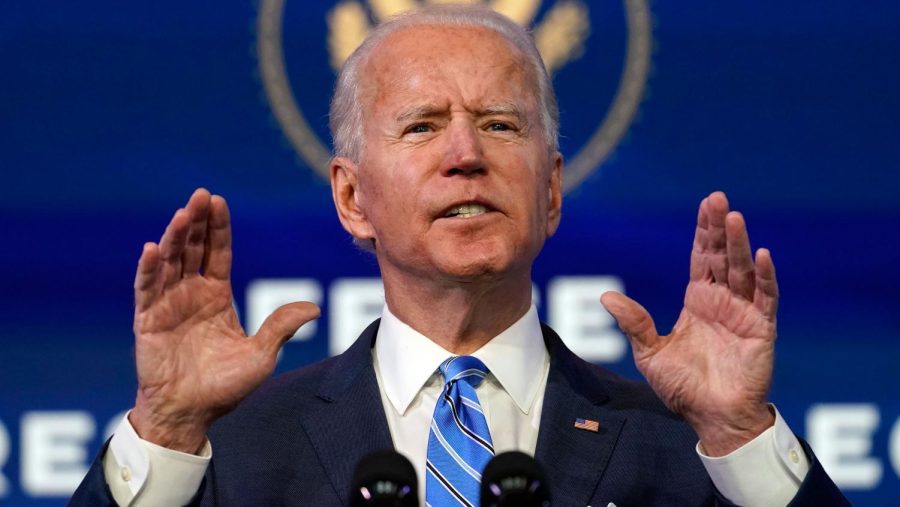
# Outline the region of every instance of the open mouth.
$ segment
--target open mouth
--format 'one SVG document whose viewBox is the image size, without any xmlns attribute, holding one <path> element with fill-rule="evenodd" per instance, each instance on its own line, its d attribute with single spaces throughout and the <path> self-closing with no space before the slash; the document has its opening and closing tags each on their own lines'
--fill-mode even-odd
<svg viewBox="0 0 900 507">
<path fill-rule="evenodd" d="M 490 210 L 483 204 L 471 203 L 454 206 L 445 213 L 444 218 L 470 218 L 482 215 Z"/>
</svg>

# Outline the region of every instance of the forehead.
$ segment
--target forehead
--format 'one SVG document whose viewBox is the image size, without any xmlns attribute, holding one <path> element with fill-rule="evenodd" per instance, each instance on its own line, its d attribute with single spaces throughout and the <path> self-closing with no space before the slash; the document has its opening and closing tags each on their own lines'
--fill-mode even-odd
<svg viewBox="0 0 900 507">
<path fill-rule="evenodd" d="M 404 28 L 388 35 L 375 47 L 364 65 L 360 84 L 361 98 L 367 105 L 376 107 L 401 102 L 460 102 L 465 106 L 482 107 L 487 104 L 502 102 L 535 103 L 536 79 L 525 55 L 510 42 L 492 30 L 480 27 L 424 25 Z"/>
</svg>

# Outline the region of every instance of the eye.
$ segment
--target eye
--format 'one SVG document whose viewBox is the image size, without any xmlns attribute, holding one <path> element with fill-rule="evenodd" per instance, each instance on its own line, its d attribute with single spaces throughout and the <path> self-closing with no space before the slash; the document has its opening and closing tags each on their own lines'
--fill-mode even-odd
<svg viewBox="0 0 900 507">
<path fill-rule="evenodd" d="M 500 122 L 494 122 L 488 123 L 487 130 L 495 132 L 500 132 L 513 130 L 512 126 L 506 123 Z"/>
<path fill-rule="evenodd" d="M 431 132 L 433 129 L 429 124 L 423 123 L 418 123 L 412 125 L 405 130 L 404 134 L 418 134 Z"/>
</svg>

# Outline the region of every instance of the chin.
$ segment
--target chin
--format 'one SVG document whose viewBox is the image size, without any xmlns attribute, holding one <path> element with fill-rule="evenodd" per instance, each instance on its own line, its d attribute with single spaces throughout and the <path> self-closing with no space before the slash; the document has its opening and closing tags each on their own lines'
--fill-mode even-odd
<svg viewBox="0 0 900 507">
<path fill-rule="evenodd" d="M 512 271 L 514 264 L 513 259 L 502 249 L 491 249 L 487 250 L 474 248 L 467 246 L 455 251 L 451 251 L 444 255 L 438 264 L 439 270 L 449 277 L 462 281 L 476 282 L 489 281 L 501 279 Z"/>
</svg>

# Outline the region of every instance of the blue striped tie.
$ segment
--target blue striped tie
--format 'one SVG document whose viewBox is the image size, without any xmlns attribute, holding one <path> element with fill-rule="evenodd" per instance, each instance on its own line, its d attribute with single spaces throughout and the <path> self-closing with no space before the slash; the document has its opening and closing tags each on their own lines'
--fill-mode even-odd
<svg viewBox="0 0 900 507">
<path fill-rule="evenodd" d="M 441 365 L 440 370 L 445 380 L 445 388 L 437 403 L 432 421 L 428 444 L 426 468 L 426 505 L 437 507 L 461 505 L 468 506 L 478 505 L 481 474 L 494 452 L 489 430 L 475 391 L 487 373 L 487 368 L 479 359 L 469 356 L 450 357 Z"/>
</svg>

